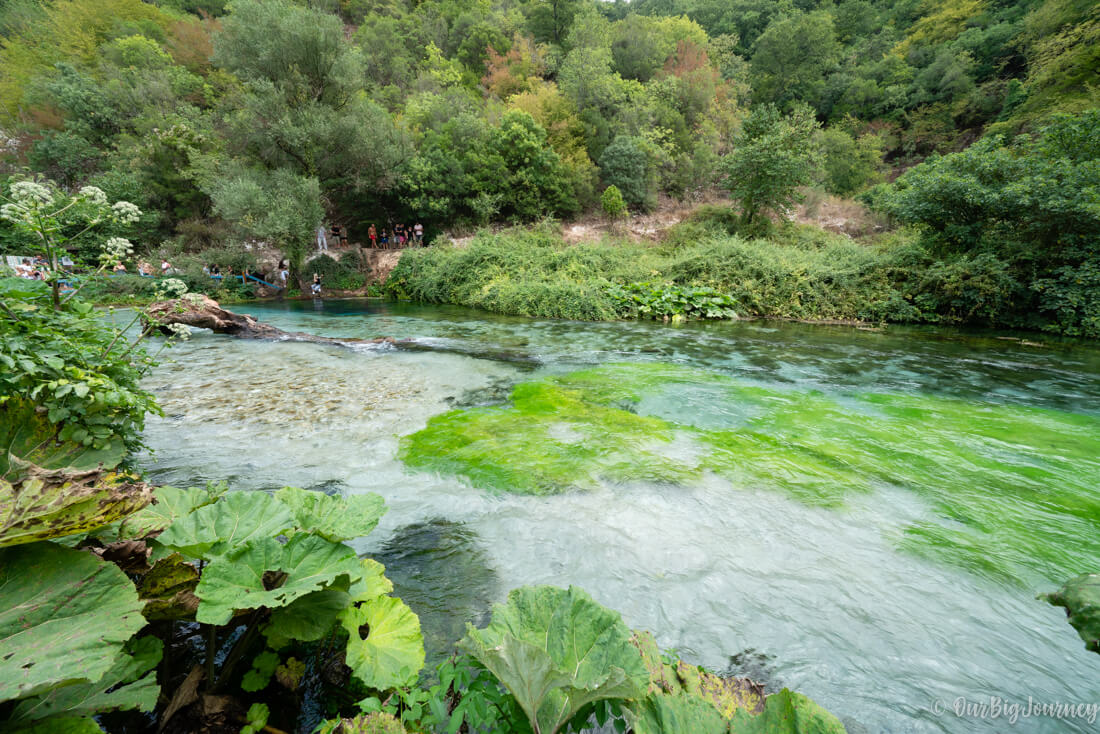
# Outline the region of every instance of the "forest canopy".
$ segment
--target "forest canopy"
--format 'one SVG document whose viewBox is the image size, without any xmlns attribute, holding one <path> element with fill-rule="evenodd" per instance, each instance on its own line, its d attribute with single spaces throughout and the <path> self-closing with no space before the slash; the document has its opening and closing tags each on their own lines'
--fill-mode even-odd
<svg viewBox="0 0 1100 734">
<path fill-rule="evenodd" d="M 248 217 L 240 204 L 244 187 L 258 210 L 323 210 L 348 223 L 424 218 L 436 226 L 568 216 L 595 206 L 607 185 L 616 185 L 632 209 L 652 208 L 659 193 L 683 197 L 718 185 L 741 123 L 754 105 L 770 104 L 786 115 L 808 106 L 822 127 L 816 145 L 825 154 L 819 183 L 836 194 L 852 194 L 879 180 L 883 170 L 961 149 L 988 130 L 1005 135 L 1035 130 L 1055 112 L 1078 112 L 1096 105 L 1100 10 L 1082 0 L 1031 0 L 1020 2 L 749 0 L 511 0 L 474 2 L 386 0 L 235 0 L 11 0 L 0 11 L 0 123 L 10 166 L 26 166 L 65 186 L 94 184 L 143 208 L 146 238 L 197 237 L 212 226 L 285 240 L 301 238 L 315 222 L 282 215 L 278 225 Z"/>
</svg>

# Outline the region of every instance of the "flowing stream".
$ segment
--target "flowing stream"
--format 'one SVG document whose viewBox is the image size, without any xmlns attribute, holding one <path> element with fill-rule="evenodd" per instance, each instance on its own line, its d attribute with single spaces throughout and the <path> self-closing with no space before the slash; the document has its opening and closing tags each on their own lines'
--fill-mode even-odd
<svg viewBox="0 0 1100 734">
<path fill-rule="evenodd" d="M 1100 726 L 1085 719 L 1023 718 L 1029 702 L 1100 704 L 1100 657 L 1086 650 L 1060 610 L 1034 598 L 1080 572 L 1100 570 L 1100 347 L 1051 341 L 1042 346 L 981 334 L 892 327 L 883 332 L 760 322 L 711 324 L 581 323 L 498 317 L 463 309 L 352 301 L 257 304 L 239 308 L 280 328 L 331 336 L 413 338 L 424 350 L 244 341 L 198 331 L 146 380 L 166 414 L 148 421 L 146 466 L 153 482 L 186 486 L 224 478 L 237 490 L 267 490 L 289 485 L 339 493 L 378 492 L 390 508 L 376 532 L 354 545 L 385 563 L 399 595 L 420 614 L 432 660 L 514 587 L 526 584 L 578 585 L 689 661 L 804 692 L 841 717 L 851 732 L 1085 732 Z M 956 699 L 988 703 L 992 697 L 1021 704 L 1020 721 L 954 715 Z"/>
</svg>

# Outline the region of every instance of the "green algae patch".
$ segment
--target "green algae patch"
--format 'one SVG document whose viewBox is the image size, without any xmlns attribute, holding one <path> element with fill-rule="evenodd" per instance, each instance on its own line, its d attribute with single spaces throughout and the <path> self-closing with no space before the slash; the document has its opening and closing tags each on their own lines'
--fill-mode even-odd
<svg viewBox="0 0 1100 734">
<path fill-rule="evenodd" d="M 565 387 L 551 379 L 517 385 L 513 392 L 511 405 L 451 411 L 431 419 L 425 429 L 403 439 L 399 457 L 409 466 L 464 476 L 478 487 L 531 494 L 551 494 L 575 488 L 590 489 L 602 479 L 616 481 L 643 480 L 663 482 L 681 482 L 699 475 L 699 468 L 661 454 L 654 446 L 672 441 L 674 426 L 658 418 L 647 417 L 587 399 L 584 391 Z"/>
<path fill-rule="evenodd" d="M 452 411 L 432 419 L 424 430 L 403 438 L 400 457 L 411 467 L 466 477 L 473 485 L 493 490 L 544 495 L 598 486 L 602 481 L 690 484 L 707 472 L 724 477 L 735 488 L 780 492 L 803 504 L 844 512 L 853 498 L 893 487 L 921 498 L 924 509 L 915 520 L 882 528 L 898 549 L 1007 583 L 1039 586 L 1090 568 L 1100 553 L 1100 418 L 1032 407 L 972 402 L 930 395 L 862 394 L 839 395 L 764 387 L 711 372 L 666 364 L 633 363 L 607 365 L 517 385 L 510 405 Z"/>
</svg>

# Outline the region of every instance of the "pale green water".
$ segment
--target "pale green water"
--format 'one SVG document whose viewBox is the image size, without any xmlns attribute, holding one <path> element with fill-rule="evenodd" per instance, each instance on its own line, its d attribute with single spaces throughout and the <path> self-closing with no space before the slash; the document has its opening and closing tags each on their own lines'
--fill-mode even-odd
<svg viewBox="0 0 1100 734">
<path fill-rule="evenodd" d="M 720 670 L 731 668 L 803 691 L 844 718 L 854 732 L 1093 731 L 1098 724 L 1027 720 L 1016 724 L 932 715 L 932 701 L 996 696 L 1013 701 L 1100 703 L 1100 656 L 1086 652 L 1060 610 L 1033 599 L 1066 576 L 1100 567 L 1100 351 L 1089 345 L 1030 347 L 986 336 L 899 329 L 877 334 L 844 328 L 753 324 L 587 324 L 506 319 L 464 310 L 344 302 L 253 306 L 248 312 L 283 328 L 347 337 L 410 336 L 440 352 L 251 342 L 199 333 L 148 379 L 167 415 L 148 424 L 147 439 L 157 452 L 147 465 L 156 482 L 182 484 L 227 477 L 237 489 L 264 489 L 290 484 L 333 491 L 381 493 L 391 509 L 377 531 L 358 546 L 385 561 L 399 588 L 424 620 L 430 644 L 445 645 L 512 587 L 528 583 L 578 584 L 689 659 Z M 520 494 L 491 488 L 503 486 L 545 494 Z M 518 384 L 516 405 L 502 404 Z"/>
</svg>

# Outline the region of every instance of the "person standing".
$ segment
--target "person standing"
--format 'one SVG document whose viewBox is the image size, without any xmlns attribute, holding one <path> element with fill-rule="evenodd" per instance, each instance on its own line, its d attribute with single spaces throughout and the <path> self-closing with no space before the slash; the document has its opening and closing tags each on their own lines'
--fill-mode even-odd
<svg viewBox="0 0 1100 734">
<path fill-rule="evenodd" d="M 339 246 L 343 249 L 349 248 L 349 239 L 348 230 L 345 225 L 340 225 L 338 229 L 339 229 Z"/>
<path fill-rule="evenodd" d="M 413 230 L 415 243 L 418 247 L 423 245 L 423 240 L 424 230 L 423 225 L 418 221 L 414 226 Z"/>
<path fill-rule="evenodd" d="M 318 252 L 323 252 L 328 250 L 328 246 L 325 228 L 323 223 L 318 226 L 316 234 L 316 239 L 318 248 Z"/>
<path fill-rule="evenodd" d="M 370 243 L 370 247 L 374 250 L 377 246 L 377 232 L 374 224 L 372 222 L 368 229 L 368 236 Z"/>
</svg>

